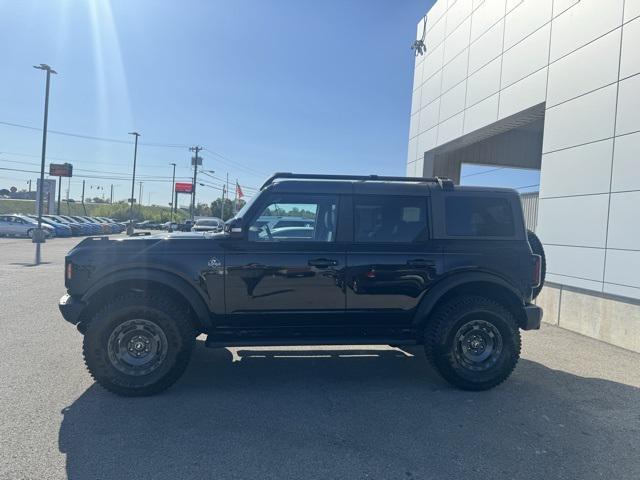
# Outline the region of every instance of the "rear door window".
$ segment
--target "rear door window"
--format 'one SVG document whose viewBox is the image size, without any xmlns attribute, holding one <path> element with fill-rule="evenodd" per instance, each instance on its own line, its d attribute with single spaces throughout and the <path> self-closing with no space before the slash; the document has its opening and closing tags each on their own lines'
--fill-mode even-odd
<svg viewBox="0 0 640 480">
<path fill-rule="evenodd" d="M 422 197 L 374 196 L 355 196 L 354 201 L 354 241 L 360 243 L 412 243 L 425 241 L 427 237 L 427 228 L 426 199 Z"/>
<path fill-rule="evenodd" d="M 513 237 L 515 233 L 515 227 L 514 216 L 511 204 L 507 198 L 493 197 L 451 196 L 445 199 L 446 227 L 447 235 L 454 236 L 495 237 Z"/>
</svg>

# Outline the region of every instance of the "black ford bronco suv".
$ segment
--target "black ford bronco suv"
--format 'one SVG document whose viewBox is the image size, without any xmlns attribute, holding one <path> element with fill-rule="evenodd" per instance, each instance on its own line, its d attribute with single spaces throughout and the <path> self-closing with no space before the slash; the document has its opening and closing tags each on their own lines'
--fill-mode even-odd
<svg viewBox="0 0 640 480">
<path fill-rule="evenodd" d="M 83 353 L 90 374 L 105 388 L 120 395 L 137 396 L 158 393 L 171 385 L 184 373 L 198 335 L 206 334 L 206 346 L 389 344 L 394 345 L 423 344 L 429 361 L 449 383 L 466 390 L 486 390 L 499 384 L 512 373 L 521 352 L 520 330 L 539 329 L 542 310 L 531 303 L 541 288 L 545 266 L 541 243 L 525 227 L 519 193 L 509 189 L 454 186 L 448 179 L 277 173 L 266 182 L 259 193 L 225 224 L 224 233 L 173 233 L 113 240 L 106 237 L 87 238 L 70 251 L 65 260 L 65 283 L 68 293 L 60 299 L 61 314 L 84 334 Z M 296 222 L 281 222 L 286 217 L 296 218 Z"/>
</svg>

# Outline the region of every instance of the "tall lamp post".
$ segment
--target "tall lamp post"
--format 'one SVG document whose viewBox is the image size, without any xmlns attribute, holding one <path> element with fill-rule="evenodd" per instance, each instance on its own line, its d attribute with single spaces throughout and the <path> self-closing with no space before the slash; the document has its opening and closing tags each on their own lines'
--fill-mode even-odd
<svg viewBox="0 0 640 480">
<path fill-rule="evenodd" d="M 173 174 L 171 192 L 171 199 L 172 201 L 170 207 L 171 207 L 170 220 L 170 224 L 174 223 L 173 222 L 175 205 L 177 195 L 175 192 L 175 177 L 176 163 L 170 163 L 173 167 Z"/>
<path fill-rule="evenodd" d="M 127 133 L 135 137 L 134 150 L 134 154 L 133 169 L 131 191 L 130 206 L 129 223 L 127 226 L 127 234 L 132 235 L 134 231 L 133 222 L 133 206 L 134 200 L 135 182 L 135 178 L 137 155 L 138 138 L 141 134 L 135 131 Z"/>
<path fill-rule="evenodd" d="M 44 188 L 44 176 L 45 166 L 46 148 L 48 117 L 48 111 L 50 84 L 50 75 L 58 73 L 46 64 L 41 64 L 38 66 L 34 66 L 34 68 L 46 71 L 45 101 L 44 110 L 43 135 L 42 142 L 41 162 L 40 181 L 40 187 L 38 190 L 38 196 L 37 200 L 38 204 L 38 227 L 37 232 L 34 236 L 33 240 L 36 244 L 35 264 L 39 265 L 41 261 L 41 244 L 44 240 L 44 233 L 42 229 L 43 192 Z"/>
</svg>

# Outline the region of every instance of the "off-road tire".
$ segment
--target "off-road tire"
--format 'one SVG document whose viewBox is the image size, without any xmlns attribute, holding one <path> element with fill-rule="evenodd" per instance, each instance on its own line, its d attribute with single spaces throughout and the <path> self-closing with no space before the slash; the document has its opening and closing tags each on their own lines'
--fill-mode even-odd
<svg viewBox="0 0 640 480">
<path fill-rule="evenodd" d="M 169 297 L 153 294 L 130 292 L 109 301 L 87 322 L 83 345 L 83 354 L 86 366 L 93 378 L 105 389 L 122 396 L 146 396 L 156 394 L 166 389 L 178 380 L 187 367 L 195 342 L 196 334 L 187 310 Z M 162 331 L 163 338 L 166 342 L 165 355 L 154 370 L 147 374 L 130 375 L 121 371 L 110 357 L 110 340 L 122 325 L 129 321 L 141 319 L 151 322 Z"/>
<path fill-rule="evenodd" d="M 480 391 L 495 387 L 507 379 L 514 369 L 520 356 L 521 340 L 516 320 L 509 310 L 494 300 L 480 296 L 460 296 L 452 299 L 440 306 L 428 320 L 424 340 L 426 357 L 444 379 L 454 386 L 464 390 Z M 474 322 L 480 322 L 500 333 L 501 353 L 496 357 L 495 362 L 482 371 L 474 371 L 468 368 L 461 359 L 461 349 L 457 335 Z"/>
<path fill-rule="evenodd" d="M 533 253 L 541 257 L 541 272 L 540 279 L 541 277 L 540 285 L 533 289 L 533 297 L 534 299 L 538 296 L 544 285 L 546 273 L 546 259 L 543 246 L 541 242 L 535 233 L 531 230 L 527 230 L 527 238 Z"/>
</svg>

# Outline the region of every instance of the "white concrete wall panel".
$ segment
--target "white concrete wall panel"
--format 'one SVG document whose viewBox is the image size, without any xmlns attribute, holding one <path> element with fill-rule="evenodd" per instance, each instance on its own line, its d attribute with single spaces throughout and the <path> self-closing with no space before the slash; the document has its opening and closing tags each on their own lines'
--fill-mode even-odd
<svg viewBox="0 0 640 480">
<path fill-rule="evenodd" d="M 487 31 L 474 42 L 470 45 L 469 64 L 469 74 L 473 73 L 502 54 L 502 46 L 504 26 L 504 20 L 501 20 Z"/>
<path fill-rule="evenodd" d="M 451 33 L 447 38 L 445 43 L 444 60 L 445 64 L 449 62 L 466 48 L 469 46 L 469 40 L 471 20 L 469 17 Z"/>
<path fill-rule="evenodd" d="M 430 30 L 440 21 L 447 10 L 449 0 L 437 0 L 430 9 L 427 14 L 427 32 Z"/>
<path fill-rule="evenodd" d="M 544 102 L 545 98 L 547 74 L 547 67 L 526 77 L 512 85 L 500 91 L 500 97 L 499 118 L 504 118 L 534 105 Z"/>
<path fill-rule="evenodd" d="M 476 104 L 465 111 L 464 126 L 463 130 L 465 134 L 486 126 L 496 121 L 497 120 L 498 112 L 499 94 L 494 94 L 494 95 Z"/>
<path fill-rule="evenodd" d="M 503 59 L 501 89 L 515 83 L 530 74 L 547 66 L 548 64 L 548 58 L 551 24 L 549 23 L 538 30 L 514 46 L 503 54 Z"/>
<path fill-rule="evenodd" d="M 619 83 L 619 90 L 617 108 L 616 135 L 620 135 L 640 131 L 640 75 L 637 75 L 624 80 Z"/>
<path fill-rule="evenodd" d="M 622 17 L 623 0 L 607 0 L 606 5 L 600 0 L 582 0 L 554 19 L 551 47 L 551 61 L 554 61 L 620 26 Z"/>
<path fill-rule="evenodd" d="M 565 11 L 569 8 L 576 4 L 582 0 L 553 0 L 553 16 L 555 17 L 559 15 Z"/>
<path fill-rule="evenodd" d="M 548 277 L 552 275 L 564 275 L 588 281 L 587 285 L 576 282 L 569 283 L 568 279 L 564 279 L 557 283 L 569 284 L 576 286 L 583 286 L 586 288 L 593 288 L 600 289 L 602 285 L 605 251 L 604 249 L 572 247 L 573 246 L 565 246 L 545 245 L 545 252 L 547 259 L 547 265 Z"/>
<path fill-rule="evenodd" d="M 412 138 L 409 142 L 408 146 L 407 159 L 407 163 L 411 162 L 415 160 L 417 156 L 417 136 L 416 138 Z"/>
<path fill-rule="evenodd" d="M 640 0 L 625 0 L 624 7 L 624 22 L 627 22 L 639 16 L 640 16 Z"/>
<path fill-rule="evenodd" d="M 425 45 L 429 48 L 434 48 L 445 40 L 446 19 L 444 16 L 436 22 L 434 24 L 431 28 L 427 30 L 425 37 Z"/>
<path fill-rule="evenodd" d="M 472 0 L 456 0 L 450 7 L 447 12 L 447 16 L 446 35 L 448 35 L 454 31 L 465 20 L 471 15 L 472 9 Z"/>
<path fill-rule="evenodd" d="M 441 145 L 461 136 L 463 129 L 463 113 L 461 113 L 441 123 L 438 127 L 438 133 L 437 144 Z"/>
<path fill-rule="evenodd" d="M 495 24 L 505 16 L 505 0 L 484 0 L 474 11 L 472 15 L 471 36 L 471 41 L 473 42 L 495 26 Z"/>
<path fill-rule="evenodd" d="M 413 89 L 414 91 L 420 87 L 422 83 L 422 74 L 423 70 L 424 62 L 419 62 L 421 63 L 416 63 L 414 70 L 414 76 Z"/>
<path fill-rule="evenodd" d="M 417 136 L 418 142 L 417 149 L 418 147 L 417 157 L 422 157 L 425 152 L 431 149 L 436 146 L 437 137 L 437 133 L 438 127 L 436 126 L 431 129 L 424 132 Z"/>
<path fill-rule="evenodd" d="M 500 81 L 501 58 L 497 58 L 479 70 L 468 78 L 466 106 L 470 106 L 486 98 L 499 91 Z"/>
<path fill-rule="evenodd" d="M 442 76 L 442 92 L 446 92 L 453 87 L 458 84 L 467 77 L 468 55 L 468 49 L 465 49 L 456 57 L 444 66 Z"/>
<path fill-rule="evenodd" d="M 440 99 L 436 99 L 420 111 L 419 118 L 419 122 L 418 133 L 421 133 L 425 131 L 430 129 L 438 124 L 439 120 Z"/>
<path fill-rule="evenodd" d="M 611 192 L 622 191 L 640 190 L 640 133 L 633 134 L 616 137 L 615 142 L 614 156 L 611 188 Z M 640 222 L 640 211 L 638 216 Z M 640 210 L 640 208 L 635 209 Z"/>
<path fill-rule="evenodd" d="M 439 116 L 440 122 L 442 122 L 456 114 L 462 112 L 465 107 L 465 97 L 466 81 L 464 81 L 442 95 L 440 105 L 440 112 Z"/>
<path fill-rule="evenodd" d="M 607 248 L 619 249 L 636 250 L 640 251 L 640 191 L 633 192 L 624 192 L 611 194 L 609 211 L 609 222 L 608 229 Z M 638 279 L 638 283 L 640 287 L 640 276 L 637 271 L 635 274 Z"/>
<path fill-rule="evenodd" d="M 509 12 L 506 17 L 504 45 L 505 51 L 517 43 L 521 41 L 551 20 L 552 12 L 552 0 L 524 0 Z"/>
<path fill-rule="evenodd" d="M 412 115 L 418 113 L 421 107 L 420 103 L 421 101 L 421 94 L 422 88 L 419 88 L 413 92 L 412 96 L 411 113 Z"/>
<path fill-rule="evenodd" d="M 640 73 L 640 17 L 624 25 L 622 31 L 622 47 L 620 63 L 620 78 L 625 78 L 635 74 Z"/>
<path fill-rule="evenodd" d="M 409 136 L 411 138 L 415 137 L 419 132 L 418 127 L 419 129 L 419 114 L 417 113 L 413 115 L 412 115 L 410 119 L 410 123 Z"/>
<path fill-rule="evenodd" d="M 434 75 L 442 69 L 443 63 L 444 44 L 441 44 L 431 50 L 431 48 L 427 43 L 427 52 L 425 56 L 422 75 L 422 79 L 423 83 L 427 81 Z"/>
<path fill-rule="evenodd" d="M 600 248 L 605 248 L 607 218 L 609 202 L 609 194 L 591 195 L 540 199 L 539 204 L 539 220 L 537 231 L 543 243 L 550 244 Z"/>
<path fill-rule="evenodd" d="M 547 103 L 547 108 L 562 102 L 581 95 L 617 81 L 618 77 L 620 42 L 621 29 L 617 29 L 553 63 L 549 66 L 549 73 Z"/>
<path fill-rule="evenodd" d="M 566 149 L 542 155 L 542 163 L 540 185 L 540 198 L 582 195 L 609 192 L 613 146 L 613 139 L 606 140 Z"/>
<path fill-rule="evenodd" d="M 640 266 L 640 252 L 636 251 L 608 250 L 607 253 L 605 277 L 604 275 L 605 282 L 610 283 L 629 286 L 630 287 L 640 288 L 640 277 L 637 273 Z"/>
<path fill-rule="evenodd" d="M 439 97 L 441 93 L 441 83 L 442 71 L 439 71 L 424 83 L 421 90 L 421 108 L 425 107 L 430 103 Z"/>
<path fill-rule="evenodd" d="M 548 109 L 546 110 L 544 131 L 543 152 L 547 152 L 613 137 L 616 97 L 616 85 L 611 85 Z"/>
</svg>

